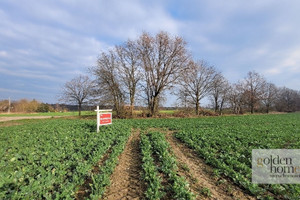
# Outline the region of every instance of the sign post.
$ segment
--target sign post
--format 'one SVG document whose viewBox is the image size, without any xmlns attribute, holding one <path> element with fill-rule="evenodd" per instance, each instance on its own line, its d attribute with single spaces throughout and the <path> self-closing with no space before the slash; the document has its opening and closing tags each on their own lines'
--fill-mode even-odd
<svg viewBox="0 0 300 200">
<path fill-rule="evenodd" d="M 95 110 L 97 113 L 97 133 L 99 133 L 99 127 L 103 125 L 107 125 L 112 124 L 112 109 L 103 110 L 99 110 L 99 106 L 97 106 L 97 110 Z"/>
</svg>

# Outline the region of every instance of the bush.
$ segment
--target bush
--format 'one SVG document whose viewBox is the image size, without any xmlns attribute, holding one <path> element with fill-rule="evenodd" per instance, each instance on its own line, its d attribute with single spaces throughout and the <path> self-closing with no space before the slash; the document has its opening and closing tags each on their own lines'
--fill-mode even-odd
<svg viewBox="0 0 300 200">
<path fill-rule="evenodd" d="M 49 112 L 53 111 L 53 109 L 49 104 L 41 103 L 36 110 L 36 112 Z"/>
</svg>

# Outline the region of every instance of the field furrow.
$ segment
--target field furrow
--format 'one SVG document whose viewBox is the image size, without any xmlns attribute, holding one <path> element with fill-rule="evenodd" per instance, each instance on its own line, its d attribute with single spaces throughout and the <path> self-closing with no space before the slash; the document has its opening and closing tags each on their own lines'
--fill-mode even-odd
<svg viewBox="0 0 300 200">
<path fill-rule="evenodd" d="M 100 173 L 100 169 L 109 157 L 112 151 L 112 148 L 115 146 L 111 146 L 102 157 L 98 163 L 94 166 L 93 166 L 89 176 L 86 178 L 85 182 L 81 185 L 76 193 L 75 198 L 77 200 L 82 200 L 87 198 L 91 195 L 92 191 L 92 187 L 93 181 L 91 176 L 92 174 L 95 175 Z"/>
<path fill-rule="evenodd" d="M 16 123 L 8 122 L 10 126 L 2 126 L 6 124 L 1 121 L 0 132 L 0 199 L 95 199 L 144 199 L 148 200 L 191 199 L 283 199 L 299 200 L 300 188 L 299 184 L 256 184 L 252 182 L 252 149 L 300 149 L 300 113 L 294 113 L 282 115 L 254 115 L 173 119 L 134 119 L 114 120 L 112 125 L 100 127 L 100 133 L 97 133 L 95 120 L 83 119 L 54 119 L 24 120 Z M 269 167 L 265 162 L 264 167 Z"/>
<path fill-rule="evenodd" d="M 142 199 L 144 191 L 145 191 L 145 187 L 140 175 L 141 171 L 141 157 L 139 149 L 139 141 L 140 135 L 139 131 L 134 131 L 129 139 L 125 148 L 122 154 L 120 155 L 118 164 L 113 173 L 111 177 L 111 183 L 104 194 L 103 199 L 111 200 L 120 199 Z"/>
<path fill-rule="evenodd" d="M 179 175 L 184 176 L 189 183 L 191 189 L 194 194 L 198 194 L 196 199 L 222 199 L 226 200 L 239 199 L 256 199 L 246 194 L 239 188 L 232 183 L 225 179 L 214 177 L 212 168 L 203 162 L 196 153 L 181 142 L 173 136 L 173 132 L 168 131 L 166 134 L 166 137 L 179 164 Z"/>
</svg>

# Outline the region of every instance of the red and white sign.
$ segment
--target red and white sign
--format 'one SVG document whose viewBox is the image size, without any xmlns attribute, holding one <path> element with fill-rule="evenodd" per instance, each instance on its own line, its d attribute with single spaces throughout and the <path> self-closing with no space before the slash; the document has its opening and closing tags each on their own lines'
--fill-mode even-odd
<svg viewBox="0 0 300 200">
<path fill-rule="evenodd" d="M 100 122 L 100 125 L 105 125 L 112 124 L 112 113 L 100 113 L 100 120 L 99 118 Z"/>
<path fill-rule="evenodd" d="M 97 106 L 97 110 L 95 110 L 97 113 L 97 119 L 96 117 L 97 125 L 97 133 L 99 133 L 100 127 L 101 126 L 103 125 L 107 125 L 112 124 L 112 109 L 103 110 L 99 110 L 99 106 Z"/>
</svg>

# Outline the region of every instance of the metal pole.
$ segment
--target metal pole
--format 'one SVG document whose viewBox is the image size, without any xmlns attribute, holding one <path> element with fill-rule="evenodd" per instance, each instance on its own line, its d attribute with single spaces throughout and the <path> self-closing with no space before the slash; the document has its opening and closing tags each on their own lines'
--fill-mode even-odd
<svg viewBox="0 0 300 200">
<path fill-rule="evenodd" d="M 96 109 L 97 113 L 97 133 L 99 133 L 100 119 L 99 105 L 98 107 L 97 105 L 97 111 Z"/>
<path fill-rule="evenodd" d="M 10 113 L 10 109 L 11 105 L 10 96 L 9 98 L 9 102 L 8 111 L 8 115 Z"/>
</svg>

